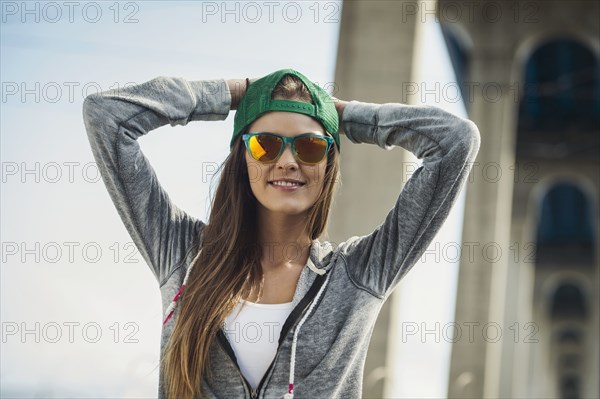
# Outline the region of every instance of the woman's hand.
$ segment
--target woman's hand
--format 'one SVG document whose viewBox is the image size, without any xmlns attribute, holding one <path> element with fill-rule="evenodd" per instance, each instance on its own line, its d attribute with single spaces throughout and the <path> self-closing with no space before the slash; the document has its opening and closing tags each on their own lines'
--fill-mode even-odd
<svg viewBox="0 0 600 399">
<path fill-rule="evenodd" d="M 246 79 L 232 79 L 226 80 L 231 96 L 231 103 L 230 110 L 237 110 L 237 108 L 241 99 L 245 93 L 246 89 Z"/>
<path fill-rule="evenodd" d="M 343 112 L 345 108 L 348 103 L 348 101 L 341 100 L 336 98 L 336 97 L 331 96 L 332 100 L 333 99 L 336 110 L 338 112 L 339 122 L 339 133 L 345 135 L 345 131 L 343 130 L 342 123 L 342 118 Z"/>
<path fill-rule="evenodd" d="M 232 100 L 230 108 L 232 110 L 237 110 L 238 106 L 246 91 L 247 85 L 246 79 L 231 79 L 226 81 L 229 87 L 229 91 L 231 94 Z M 249 84 L 251 84 L 260 78 L 249 78 Z"/>
</svg>

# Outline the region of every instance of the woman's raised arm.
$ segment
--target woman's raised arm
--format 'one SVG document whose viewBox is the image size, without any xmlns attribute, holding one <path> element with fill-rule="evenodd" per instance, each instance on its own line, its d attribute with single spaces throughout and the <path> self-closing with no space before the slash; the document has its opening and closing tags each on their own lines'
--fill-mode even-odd
<svg viewBox="0 0 600 399">
<path fill-rule="evenodd" d="M 158 77 L 147 82 L 119 89 L 115 89 L 87 96 L 83 104 L 83 117 L 93 155 L 110 196 L 125 226 L 141 254 L 150 267 L 161 286 L 175 269 L 183 262 L 205 224 L 178 208 L 171 200 L 159 182 L 151 165 L 140 149 L 137 139 L 156 128 L 168 124 L 172 126 L 185 125 L 191 121 L 209 121 L 224 120 L 228 116 L 232 100 L 227 82 L 222 79 L 189 81 L 182 78 Z"/>
<path fill-rule="evenodd" d="M 383 223 L 367 236 L 352 237 L 340 245 L 340 253 L 347 266 L 351 278 L 356 285 L 381 298 L 387 298 L 402 278 L 418 260 L 441 227 L 466 180 L 480 145 L 480 136 L 478 128 L 472 121 L 461 118 L 434 106 L 393 103 L 379 104 L 350 101 L 343 110 L 342 121 L 346 136 L 354 143 L 374 144 L 386 150 L 399 146 L 411 152 L 418 158 L 423 160 L 422 166 L 417 169 L 401 191 L 395 205 L 390 211 Z M 377 171 L 387 184 L 395 184 L 386 178 L 386 171 Z M 355 200 L 369 201 L 367 192 L 364 198 Z"/>
</svg>

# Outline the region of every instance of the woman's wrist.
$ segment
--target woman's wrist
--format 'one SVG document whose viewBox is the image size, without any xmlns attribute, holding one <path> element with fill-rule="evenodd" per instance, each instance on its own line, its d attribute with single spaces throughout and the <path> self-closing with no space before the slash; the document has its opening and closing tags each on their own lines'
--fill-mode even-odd
<svg viewBox="0 0 600 399">
<path fill-rule="evenodd" d="M 247 82 L 246 79 L 230 79 L 226 81 L 228 86 L 229 92 L 231 95 L 231 103 L 230 110 L 237 110 L 240 101 L 244 94 L 245 94 Z"/>
<path fill-rule="evenodd" d="M 344 110 L 346 106 L 349 102 L 347 101 L 341 100 L 336 98 L 332 96 L 333 102 L 334 100 L 334 105 L 338 114 L 339 122 L 339 133 L 345 135 L 345 132 L 342 127 L 342 118 Z"/>
</svg>

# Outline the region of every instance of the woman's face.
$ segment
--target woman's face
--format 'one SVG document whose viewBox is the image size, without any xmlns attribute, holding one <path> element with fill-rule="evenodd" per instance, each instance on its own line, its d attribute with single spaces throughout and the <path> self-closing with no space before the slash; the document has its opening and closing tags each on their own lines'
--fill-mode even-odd
<svg viewBox="0 0 600 399">
<path fill-rule="evenodd" d="M 287 145 L 277 162 L 267 164 L 254 160 L 250 154 L 245 150 L 246 161 L 251 189 L 259 204 L 268 211 L 288 215 L 298 215 L 304 213 L 313 206 L 322 191 L 327 163 L 327 156 L 318 164 L 311 165 L 302 163 L 296 160 L 289 145 Z M 261 116 L 250 125 L 249 132 L 269 132 L 291 137 L 309 132 L 324 135 L 324 131 L 320 123 L 311 117 L 303 114 L 288 112 L 272 111 Z M 274 185 L 273 181 L 288 179 L 305 183 L 291 190 Z"/>
</svg>

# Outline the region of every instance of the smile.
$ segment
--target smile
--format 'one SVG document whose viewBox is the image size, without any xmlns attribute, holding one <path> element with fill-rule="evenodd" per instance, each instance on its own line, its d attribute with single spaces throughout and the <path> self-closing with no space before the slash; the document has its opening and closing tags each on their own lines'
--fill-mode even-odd
<svg viewBox="0 0 600 399">
<path fill-rule="evenodd" d="M 272 181 L 274 182 L 269 182 L 269 185 L 279 190 L 292 191 L 297 189 L 306 184 L 304 183 L 297 182 L 279 181 Z"/>
<path fill-rule="evenodd" d="M 272 181 L 271 184 L 281 186 L 300 186 L 304 185 L 304 183 L 298 182 L 280 181 Z"/>
</svg>

